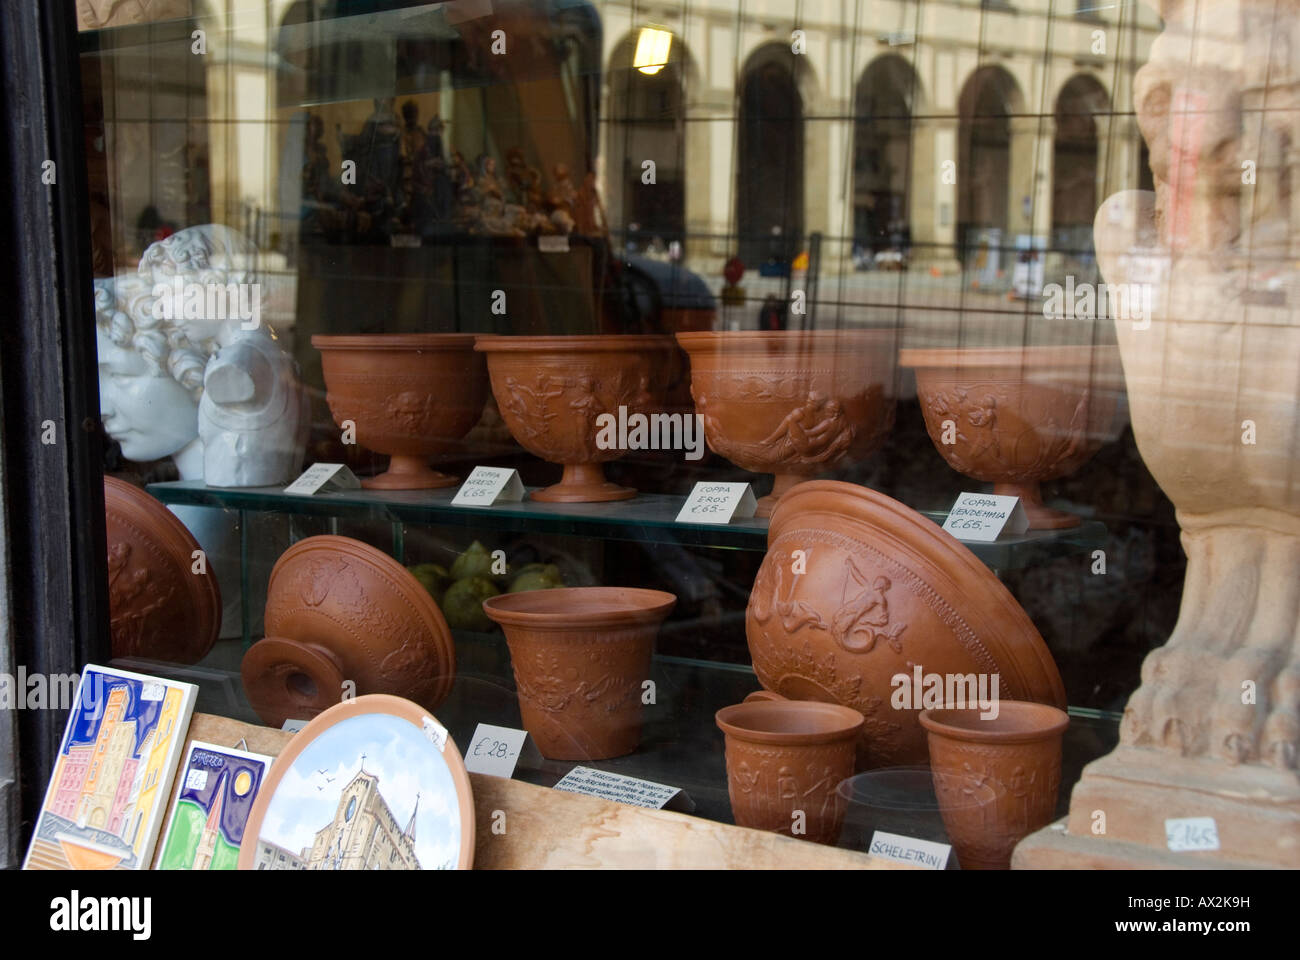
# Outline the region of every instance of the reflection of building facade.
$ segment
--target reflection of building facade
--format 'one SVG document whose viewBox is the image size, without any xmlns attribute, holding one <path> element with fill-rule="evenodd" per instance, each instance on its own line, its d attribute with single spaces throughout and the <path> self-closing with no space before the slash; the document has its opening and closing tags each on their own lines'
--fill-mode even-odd
<svg viewBox="0 0 1300 960">
<path fill-rule="evenodd" d="M 399 825 L 379 790 L 377 777 L 361 769 L 343 790 L 333 819 L 315 835 L 312 845 L 298 854 L 260 838 L 254 863 L 258 870 L 372 870 L 421 869 L 414 847 L 418 800 L 405 829 Z"/>
</svg>

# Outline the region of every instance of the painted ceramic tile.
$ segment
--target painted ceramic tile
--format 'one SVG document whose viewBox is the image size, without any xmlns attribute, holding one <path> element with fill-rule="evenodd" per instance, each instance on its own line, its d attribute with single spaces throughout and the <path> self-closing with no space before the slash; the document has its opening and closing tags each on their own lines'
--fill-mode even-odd
<svg viewBox="0 0 1300 960">
<path fill-rule="evenodd" d="M 25 869 L 141 869 L 149 866 L 192 714 L 197 686 L 88 664 L 82 674 L 61 747 L 24 864 Z"/>
<path fill-rule="evenodd" d="M 329 727 L 295 757 L 278 781 L 258 833 L 253 869 L 455 869 L 461 849 L 461 826 L 456 784 L 444 758 L 418 727 L 403 718 L 379 713 L 366 713 L 348 717 Z"/>
<path fill-rule="evenodd" d="M 236 870 L 245 825 L 254 800 L 273 762 L 271 757 L 193 740 L 179 773 L 180 785 L 161 844 L 157 869 Z"/>
</svg>

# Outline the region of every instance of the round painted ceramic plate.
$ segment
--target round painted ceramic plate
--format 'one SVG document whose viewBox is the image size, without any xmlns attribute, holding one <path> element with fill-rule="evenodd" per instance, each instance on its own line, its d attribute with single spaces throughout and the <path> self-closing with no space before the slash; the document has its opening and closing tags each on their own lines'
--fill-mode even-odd
<svg viewBox="0 0 1300 960">
<path fill-rule="evenodd" d="M 368 695 L 338 704 L 318 716 L 293 738 L 277 758 L 251 810 L 240 849 L 239 869 L 340 870 L 363 869 L 470 869 L 475 843 L 475 817 L 471 787 L 460 751 L 436 719 L 416 703 L 389 695 Z"/>
<path fill-rule="evenodd" d="M 991 571 L 970 550 L 930 520 L 893 499 L 861 486 L 837 481 L 809 481 L 793 487 L 779 502 L 769 526 L 768 549 L 751 593 L 746 620 L 747 638 L 757 677 L 766 689 L 787 698 L 838 702 L 861 711 L 866 719 L 858 760 L 864 768 L 928 763 L 928 749 L 918 715 L 937 688 L 946 703 L 956 695 L 969 699 L 1030 700 L 1065 708 L 1064 686 L 1051 654 L 1026 613 Z"/>
<path fill-rule="evenodd" d="M 265 636 L 279 639 L 280 648 L 258 658 L 258 677 L 284 661 L 289 681 L 302 674 L 318 687 L 321 681 L 304 658 L 284 655 L 287 640 L 328 651 L 342 676 L 354 682 L 358 694 L 385 693 L 409 699 L 434 710 L 449 693 L 455 676 L 455 649 L 449 627 L 429 592 L 400 563 L 374 547 L 350 538 L 326 535 L 307 538 L 291 546 L 275 564 L 269 580 L 264 620 Z M 338 701 L 339 689 L 317 690 L 324 704 Z M 259 697 L 265 701 L 268 691 L 258 690 Z"/>
<path fill-rule="evenodd" d="M 220 627 L 222 607 L 217 580 L 210 566 L 203 573 L 194 573 L 195 555 L 200 546 L 186 527 L 169 509 L 145 491 L 117 478 L 105 476 L 104 481 L 112 650 L 114 658 L 134 657 L 191 664 L 205 656 L 216 641 Z"/>
</svg>

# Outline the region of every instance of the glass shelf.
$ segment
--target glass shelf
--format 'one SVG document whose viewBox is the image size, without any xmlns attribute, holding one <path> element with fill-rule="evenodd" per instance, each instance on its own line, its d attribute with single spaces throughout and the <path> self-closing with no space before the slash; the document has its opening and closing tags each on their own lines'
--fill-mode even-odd
<svg viewBox="0 0 1300 960">
<path fill-rule="evenodd" d="M 684 497 L 643 493 L 629 500 L 601 503 L 544 503 L 528 500 L 477 507 L 451 506 L 457 488 L 423 491 L 385 491 L 359 490 L 303 496 L 285 494 L 280 487 L 248 488 L 211 488 L 199 480 L 149 484 L 148 491 L 164 503 L 250 511 L 343 518 L 383 519 L 394 525 L 394 556 L 402 561 L 402 524 L 455 526 L 486 530 L 519 530 L 605 539 L 707 546 L 761 552 L 766 550 L 767 519 L 736 520 L 727 525 L 680 523 L 676 519 Z M 1034 566 L 1060 556 L 1088 552 L 1104 545 L 1107 529 L 1101 521 L 1085 520 L 1076 528 L 1058 531 L 1038 531 L 989 543 L 967 542 L 966 546 L 995 573 Z M 922 513 L 937 524 L 943 523 L 944 511 L 926 511 Z"/>
</svg>

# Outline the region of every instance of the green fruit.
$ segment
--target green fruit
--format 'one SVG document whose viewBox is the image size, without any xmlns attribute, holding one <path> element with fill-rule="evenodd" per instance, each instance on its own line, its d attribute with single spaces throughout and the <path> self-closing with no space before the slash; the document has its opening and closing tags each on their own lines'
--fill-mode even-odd
<svg viewBox="0 0 1300 960">
<path fill-rule="evenodd" d="M 485 547 L 477 539 L 455 560 L 451 568 L 450 575 L 452 579 L 457 581 L 472 577 L 478 577 L 489 578 L 493 576 L 492 569 L 492 557 Z"/>
<path fill-rule="evenodd" d="M 442 602 L 442 611 L 450 628 L 487 632 L 495 625 L 482 609 L 483 601 L 501 592 L 489 578 L 476 576 L 457 580 L 447 589 Z"/>
<path fill-rule="evenodd" d="M 451 581 L 445 568 L 435 563 L 425 563 L 411 566 L 407 568 L 430 594 L 436 599 L 442 595 Z"/>
<path fill-rule="evenodd" d="M 511 583 L 508 592 L 521 592 L 542 589 L 550 589 L 565 586 L 558 567 L 554 565 L 531 564 L 521 570 Z"/>
</svg>

